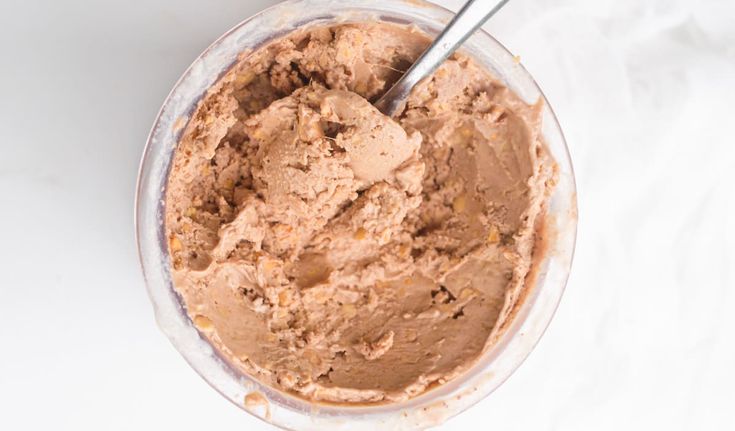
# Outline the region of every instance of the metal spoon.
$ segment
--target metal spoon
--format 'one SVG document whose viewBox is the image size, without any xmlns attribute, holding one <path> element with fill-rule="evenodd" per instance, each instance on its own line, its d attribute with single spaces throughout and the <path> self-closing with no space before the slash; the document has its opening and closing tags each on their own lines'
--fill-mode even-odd
<svg viewBox="0 0 735 431">
<path fill-rule="evenodd" d="M 469 0 L 434 41 L 422 54 L 418 59 L 405 73 L 374 105 L 385 115 L 391 116 L 402 111 L 412 88 L 423 79 L 431 74 L 471 35 L 486 21 L 504 6 L 509 0 Z"/>
</svg>

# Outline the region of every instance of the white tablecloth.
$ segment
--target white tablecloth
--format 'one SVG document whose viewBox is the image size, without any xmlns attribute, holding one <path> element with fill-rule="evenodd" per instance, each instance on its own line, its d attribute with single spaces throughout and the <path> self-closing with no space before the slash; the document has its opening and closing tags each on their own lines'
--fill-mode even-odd
<svg viewBox="0 0 735 431">
<path fill-rule="evenodd" d="M 526 363 L 494 394 L 440 429 L 561 430 L 735 429 L 735 190 L 735 106 L 735 3 L 731 0 L 514 0 L 486 27 L 515 53 L 538 80 L 560 118 L 576 168 L 579 192 L 579 236 L 572 276 L 554 322 Z M 137 262 L 132 223 L 132 206 L 137 165 L 149 127 L 171 86 L 191 61 L 221 33 L 270 2 L 266 1 L 220 0 L 95 1 L 7 0 L 0 3 L 0 302 L 0 428 L 9 430 L 272 429 L 227 403 L 186 365 L 155 325 Z M 456 9 L 460 0 L 442 2 Z"/>
</svg>

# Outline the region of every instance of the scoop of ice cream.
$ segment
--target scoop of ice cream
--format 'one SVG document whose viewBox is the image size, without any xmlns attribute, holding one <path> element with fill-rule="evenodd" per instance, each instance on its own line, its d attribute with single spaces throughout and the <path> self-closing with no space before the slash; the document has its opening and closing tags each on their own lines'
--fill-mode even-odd
<svg viewBox="0 0 735 431">
<path fill-rule="evenodd" d="M 406 132 L 400 125 L 381 113 L 365 99 L 354 93 L 338 91 L 332 91 L 321 102 L 321 113 L 323 118 L 338 125 L 339 131 L 335 140 L 336 144 L 345 150 L 349 158 L 348 164 L 363 187 L 379 181 L 388 179 L 400 165 L 412 156 L 416 155 L 421 143 L 421 136 L 417 132 L 408 137 Z"/>
<path fill-rule="evenodd" d="M 397 183 L 396 173 L 402 165 L 416 160 L 421 140 L 419 132 L 408 136 L 401 126 L 381 113 L 365 99 L 349 91 L 331 90 L 311 84 L 275 102 L 246 122 L 246 130 L 258 147 L 252 170 L 255 191 L 263 197 L 268 210 L 264 216 L 268 221 L 280 223 L 289 234 L 287 240 L 273 236 L 265 242 L 279 252 L 299 248 L 314 232 L 319 230 L 347 203 L 357 198 L 357 192 L 377 182 Z"/>
</svg>

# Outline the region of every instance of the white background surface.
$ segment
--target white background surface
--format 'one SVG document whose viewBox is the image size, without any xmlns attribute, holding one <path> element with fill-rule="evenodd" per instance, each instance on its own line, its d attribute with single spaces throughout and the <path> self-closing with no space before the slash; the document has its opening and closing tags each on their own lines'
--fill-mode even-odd
<svg viewBox="0 0 735 431">
<path fill-rule="evenodd" d="M 518 55 L 546 92 L 565 130 L 578 177 L 580 224 L 576 258 L 565 296 L 547 333 L 525 364 L 494 394 L 440 429 L 560 430 L 735 429 L 735 137 L 735 2 L 670 0 L 514 0 L 486 27 Z M 9 430 L 272 429 L 222 399 L 191 370 L 155 326 L 137 262 L 132 221 L 136 168 L 150 125 L 170 88 L 188 65 L 210 42 L 242 19 L 263 8 L 269 1 L 102 1 L 4 0 L 0 1 L 0 407 L 0 428 Z M 442 2 L 456 9 L 460 0 Z"/>
</svg>

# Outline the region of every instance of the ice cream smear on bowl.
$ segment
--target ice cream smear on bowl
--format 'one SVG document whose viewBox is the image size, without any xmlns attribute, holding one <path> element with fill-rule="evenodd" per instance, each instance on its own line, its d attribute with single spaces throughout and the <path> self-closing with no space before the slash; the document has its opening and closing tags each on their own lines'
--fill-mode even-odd
<svg viewBox="0 0 735 431">
<path fill-rule="evenodd" d="M 203 97 L 189 121 L 178 146 L 166 189 L 166 225 L 175 287 L 193 323 L 231 365 L 273 387 L 315 401 L 345 403 L 395 402 L 411 398 L 462 373 L 503 334 L 527 288 L 526 279 L 542 252 L 539 230 L 556 168 L 540 136 L 541 102 L 529 106 L 468 56 L 456 53 L 431 77 L 414 88 L 403 113 L 391 119 L 371 105 L 427 47 L 429 38 L 414 28 L 376 22 L 301 29 L 242 57 Z"/>
</svg>

